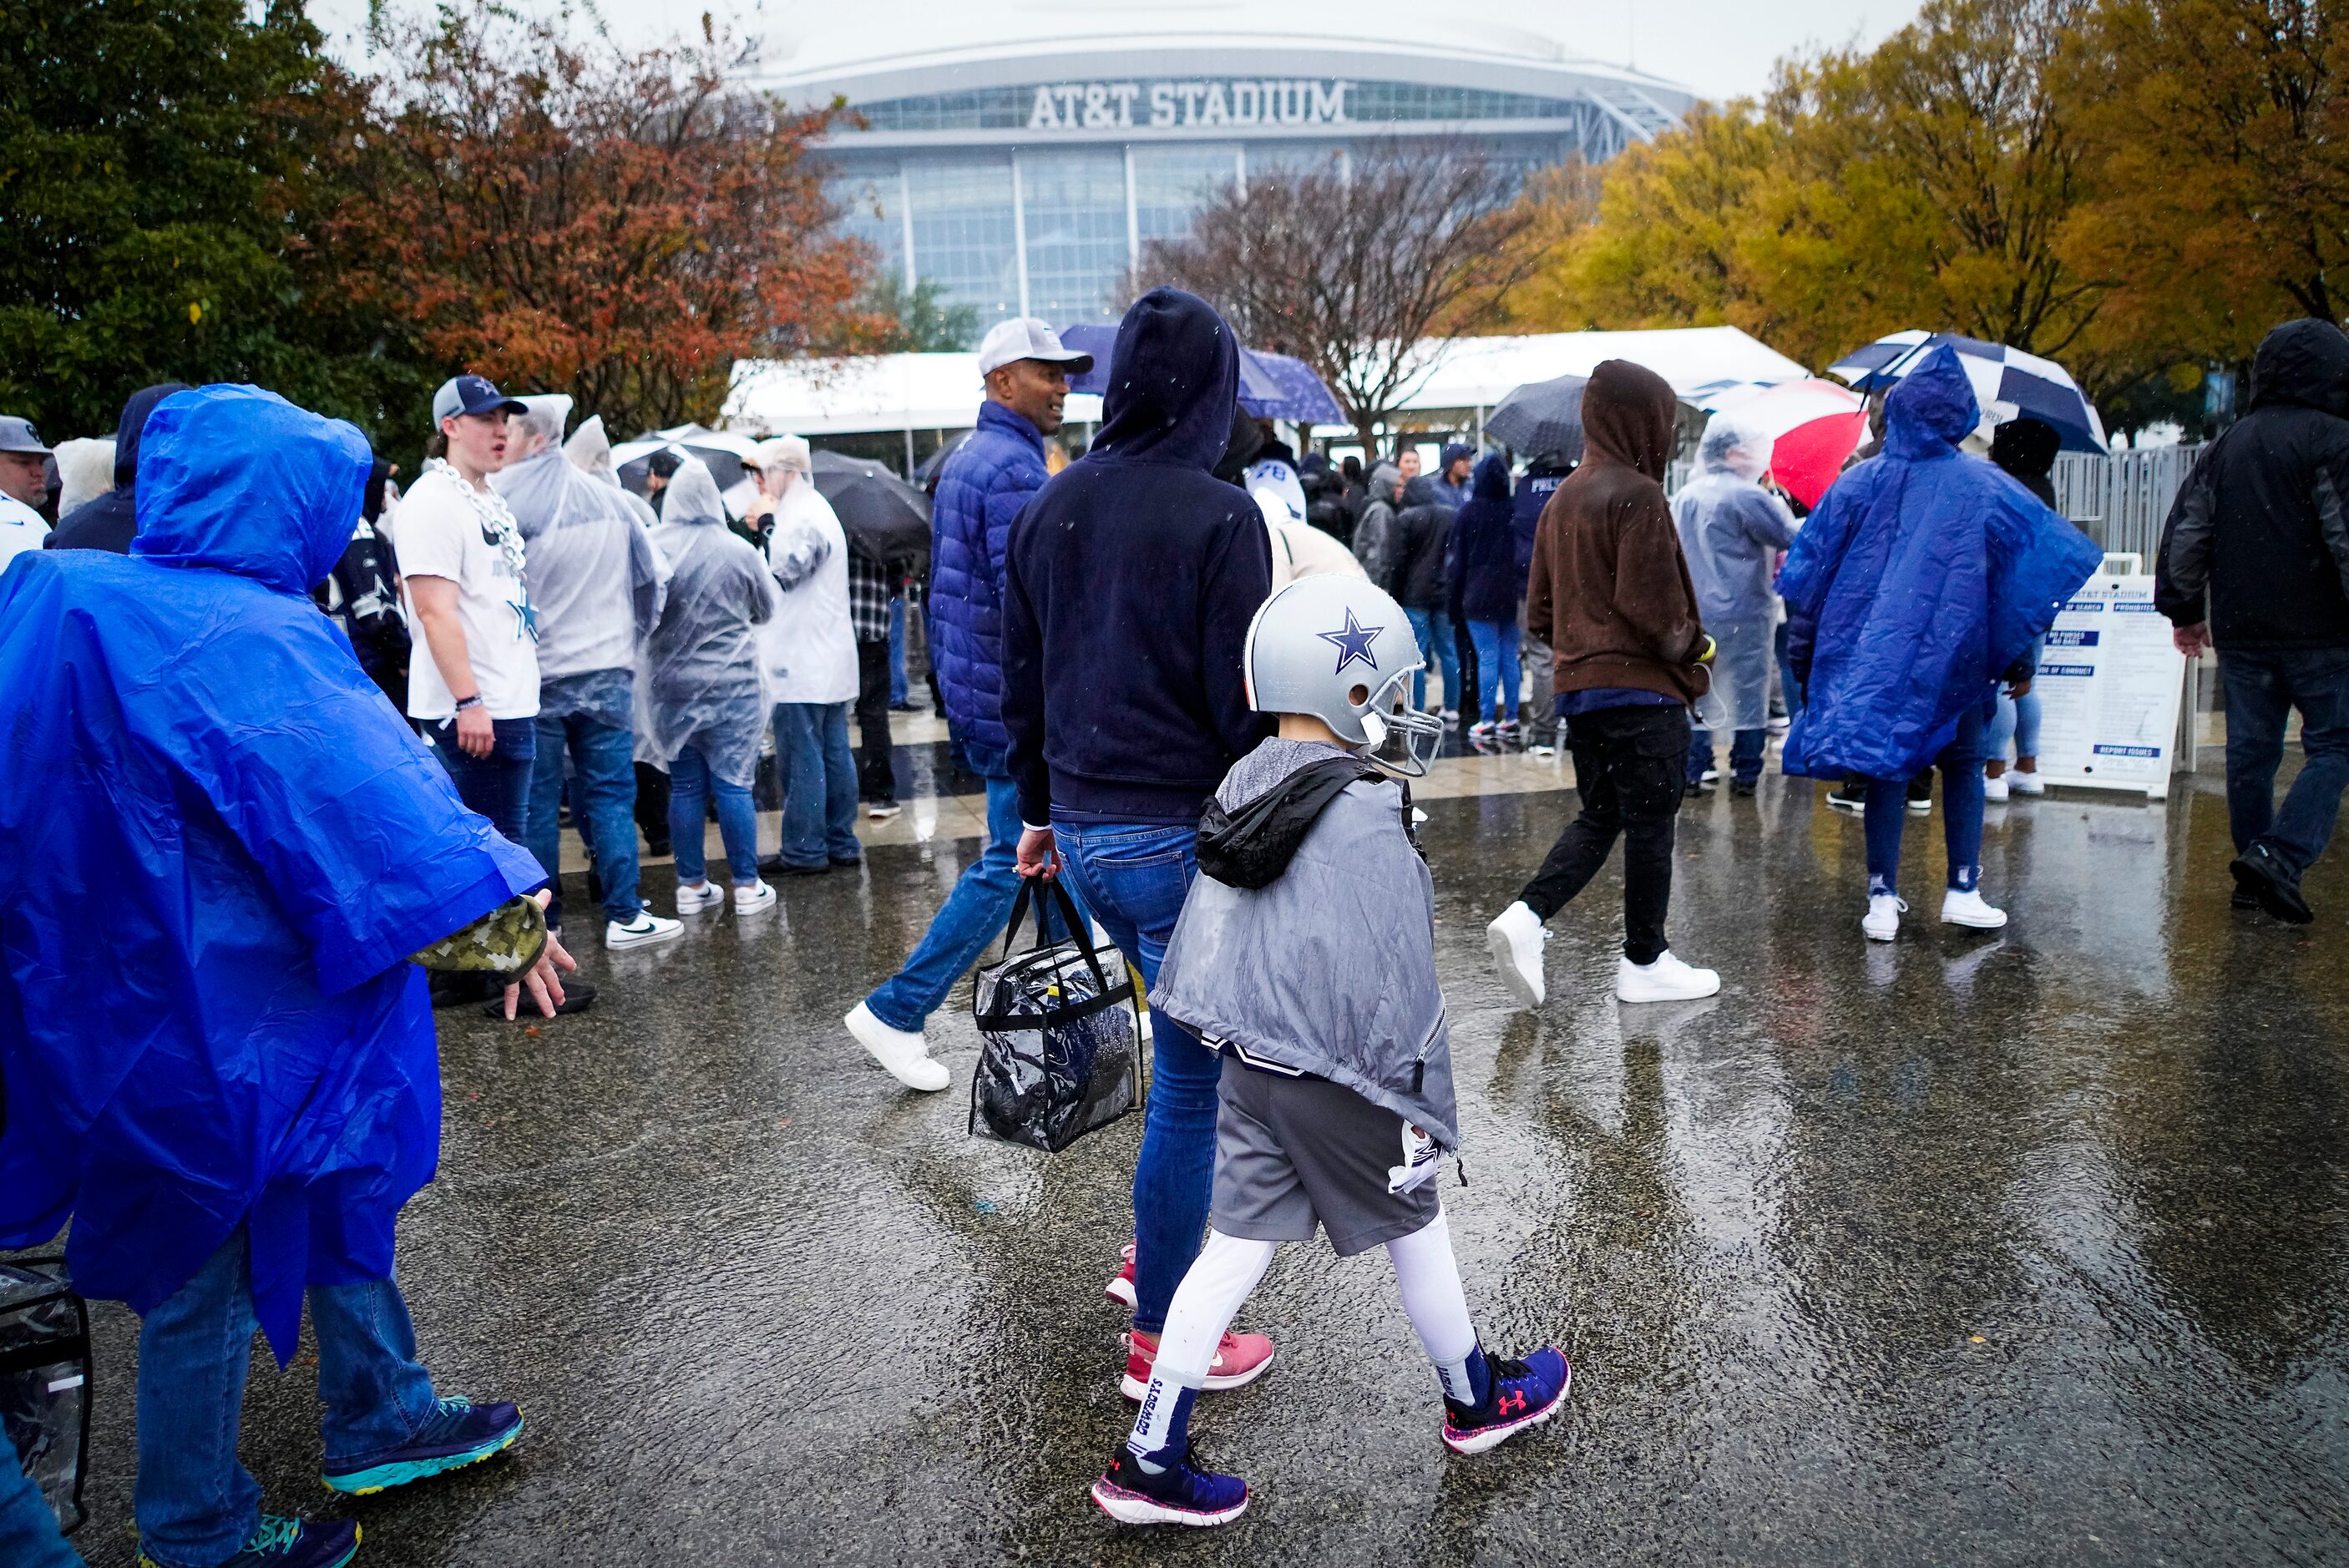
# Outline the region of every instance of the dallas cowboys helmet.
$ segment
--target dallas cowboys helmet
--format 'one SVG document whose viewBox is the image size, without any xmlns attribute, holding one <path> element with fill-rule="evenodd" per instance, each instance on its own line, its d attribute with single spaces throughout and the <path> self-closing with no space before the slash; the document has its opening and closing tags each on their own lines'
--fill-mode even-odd
<svg viewBox="0 0 2349 1568">
<path fill-rule="evenodd" d="M 1392 738 L 1400 738 L 1402 757 L 1392 762 L 1373 755 L 1372 759 L 1411 777 L 1423 776 L 1444 732 L 1439 716 L 1406 707 L 1407 679 L 1424 666 L 1415 635 L 1403 611 L 1390 595 L 1361 578 L 1331 573 L 1300 577 L 1272 595 L 1256 614 L 1244 647 L 1244 674 L 1251 707 L 1259 712 L 1309 714 L 1321 719 L 1341 740 L 1376 754 Z"/>
</svg>

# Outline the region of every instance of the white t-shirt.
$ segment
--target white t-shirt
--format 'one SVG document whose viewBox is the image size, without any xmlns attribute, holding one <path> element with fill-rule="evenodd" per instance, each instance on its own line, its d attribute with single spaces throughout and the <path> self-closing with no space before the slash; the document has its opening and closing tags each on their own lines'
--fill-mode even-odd
<svg viewBox="0 0 2349 1568">
<path fill-rule="evenodd" d="M 388 526 L 403 579 L 432 575 L 453 582 L 458 587 L 458 612 L 471 665 L 486 712 L 493 720 L 534 717 L 540 709 L 535 618 L 520 568 L 523 550 L 510 513 L 496 496 L 471 491 L 451 470 L 435 464 L 401 498 Z M 452 716 L 456 702 L 432 656 L 410 593 L 404 595 L 412 642 L 408 712 L 416 720 L 437 721 Z"/>
<path fill-rule="evenodd" d="M 50 530 L 38 512 L 14 497 L 0 495 L 0 571 L 4 571 L 15 555 L 25 551 L 41 549 Z"/>
</svg>

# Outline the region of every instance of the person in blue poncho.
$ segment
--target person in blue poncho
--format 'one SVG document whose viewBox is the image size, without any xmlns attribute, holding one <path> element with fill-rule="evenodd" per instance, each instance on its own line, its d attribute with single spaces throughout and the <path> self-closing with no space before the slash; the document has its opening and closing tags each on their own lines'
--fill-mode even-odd
<svg viewBox="0 0 2349 1568">
<path fill-rule="evenodd" d="M 488 1456 L 520 1433 L 515 1407 L 440 1398 L 422 1366 L 393 1272 L 395 1219 L 437 1163 L 440 1086 L 423 965 L 504 974 L 551 1012 L 568 958 L 545 934 L 538 862 L 464 807 L 444 772 L 360 668 L 347 640 L 306 595 L 340 557 L 359 511 L 371 457 L 360 433 L 252 387 L 218 386 L 172 394 L 144 426 L 130 552 L 34 552 L 0 576 L 0 710 L 10 715 L 10 743 L 0 754 L 0 1248 L 39 1244 L 72 1220 L 67 1258 L 78 1289 L 140 1313 L 138 1519 L 144 1562 L 164 1568 L 339 1564 L 357 1548 L 357 1526 L 261 1516 L 258 1483 L 237 1463 L 237 1415 L 256 1325 L 284 1366 L 295 1347 L 305 1295 L 318 1343 L 327 1486 L 350 1493 L 398 1485 Z"/>
<path fill-rule="evenodd" d="M 1840 476 L 1805 522 L 1776 584 L 1788 611 L 1788 654 L 1807 696 L 1786 741 L 1783 768 L 1791 776 L 1867 778 L 1868 938 L 1892 941 L 1905 906 L 1896 892 L 1907 779 L 1930 765 L 1942 769 L 1949 872 L 1941 920 L 1982 930 L 2003 926 L 2006 917 L 1979 892 L 1982 810 L 1982 734 L 1999 680 L 2027 689 L 2029 647 L 2103 560 L 2096 546 L 2009 475 L 1957 448 L 1980 421 L 1979 404 L 1954 350 L 1941 346 L 1889 395 L 1882 451 Z"/>
</svg>

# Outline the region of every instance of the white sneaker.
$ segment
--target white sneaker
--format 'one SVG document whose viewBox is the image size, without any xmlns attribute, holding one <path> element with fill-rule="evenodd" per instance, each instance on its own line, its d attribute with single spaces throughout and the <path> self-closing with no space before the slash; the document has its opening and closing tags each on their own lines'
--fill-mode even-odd
<svg viewBox="0 0 2349 1568">
<path fill-rule="evenodd" d="M 843 1018 L 849 1032 L 886 1071 L 909 1088 L 928 1092 L 945 1089 L 951 1079 L 948 1068 L 927 1056 L 926 1037 L 921 1033 L 898 1030 L 881 1022 L 862 1001 Z"/>
<path fill-rule="evenodd" d="M 771 907 L 778 901 L 774 889 L 761 881 L 746 887 L 737 886 L 732 891 L 732 905 L 734 913 L 739 917 L 761 912 Z"/>
<path fill-rule="evenodd" d="M 607 922 L 605 939 L 607 949 L 623 950 L 670 941 L 681 936 L 684 928 L 680 921 L 656 916 L 647 910 L 641 910 L 635 920 L 627 923 Z"/>
<path fill-rule="evenodd" d="M 2008 799 L 2010 795 L 2010 776 L 2003 773 L 1996 777 L 1985 776 L 1983 780 L 1984 799 L 1990 802 L 2002 802 Z"/>
<path fill-rule="evenodd" d="M 1946 892 L 1940 917 L 1943 923 L 1980 930 L 2002 929 L 2007 923 L 2006 913 L 1986 903 L 1979 891 L 1964 892 L 1951 888 Z"/>
<path fill-rule="evenodd" d="M 726 894 L 723 887 L 706 882 L 697 885 L 680 883 L 677 888 L 676 906 L 680 916 L 692 914 L 724 904 Z"/>
<path fill-rule="evenodd" d="M 1636 965 L 1626 957 L 1619 958 L 1615 993 L 1620 1002 L 1636 1003 L 1689 1000 L 1711 996 L 1718 993 L 1721 984 L 1717 971 L 1692 967 L 1667 950 L 1648 965 Z"/>
<path fill-rule="evenodd" d="M 1513 903 L 1487 926 L 1488 946 L 1502 982 L 1521 1007 L 1537 1007 L 1545 1001 L 1544 950 L 1549 934 L 1539 918 L 1521 901 Z"/>
<path fill-rule="evenodd" d="M 1900 915 L 1909 907 L 1893 893 L 1870 893 L 1867 913 L 1862 921 L 1863 933 L 1869 941 L 1889 943 L 1896 938 Z"/>
<path fill-rule="evenodd" d="M 2005 776 L 2013 793 L 2029 797 L 2044 796 L 2046 789 L 2045 782 L 2036 771 L 2022 771 L 2010 767 Z"/>
</svg>

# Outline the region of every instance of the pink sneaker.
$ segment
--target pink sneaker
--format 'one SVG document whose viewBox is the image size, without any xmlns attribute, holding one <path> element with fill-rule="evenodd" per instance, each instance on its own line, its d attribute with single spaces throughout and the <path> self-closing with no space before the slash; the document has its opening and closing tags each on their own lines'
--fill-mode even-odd
<svg viewBox="0 0 2349 1568">
<path fill-rule="evenodd" d="M 1131 1314 L 1137 1303 L 1135 1285 L 1135 1244 L 1130 1242 L 1123 1248 L 1123 1265 L 1117 1274 L 1110 1280 L 1105 1287 L 1105 1295 L 1109 1300 L 1121 1305 Z"/>
<path fill-rule="evenodd" d="M 1225 1333 L 1203 1386 L 1204 1391 L 1219 1391 L 1241 1387 L 1258 1377 L 1273 1361 L 1275 1347 L 1269 1338 L 1262 1335 Z M 1139 1402 L 1145 1395 L 1158 1347 L 1158 1336 L 1134 1331 L 1128 1335 L 1129 1357 L 1120 1388 L 1125 1398 Z"/>
</svg>

